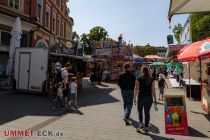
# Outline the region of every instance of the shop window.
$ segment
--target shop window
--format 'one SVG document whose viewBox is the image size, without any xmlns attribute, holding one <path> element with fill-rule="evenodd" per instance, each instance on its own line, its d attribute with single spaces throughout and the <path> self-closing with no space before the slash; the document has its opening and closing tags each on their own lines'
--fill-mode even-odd
<svg viewBox="0 0 210 140">
<path fill-rule="evenodd" d="M 37 0 L 37 13 L 38 21 L 41 21 L 42 9 L 42 0 Z"/>
<path fill-rule="evenodd" d="M 21 4 L 21 0 L 9 0 L 9 7 L 14 8 L 12 9 L 20 10 Z"/>
<path fill-rule="evenodd" d="M 8 32 L 1 31 L 1 46 L 8 46 L 9 48 L 10 44 L 11 34 Z"/>
</svg>

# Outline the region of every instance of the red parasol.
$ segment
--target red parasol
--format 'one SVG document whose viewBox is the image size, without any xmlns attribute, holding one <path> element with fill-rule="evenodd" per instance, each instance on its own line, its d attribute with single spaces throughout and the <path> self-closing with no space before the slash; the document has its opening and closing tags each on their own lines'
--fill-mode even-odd
<svg viewBox="0 0 210 140">
<path fill-rule="evenodd" d="M 191 62 L 196 60 L 197 58 L 202 59 L 210 57 L 210 38 L 207 38 L 207 39 L 193 43 L 186 46 L 180 50 L 177 56 L 178 60 L 184 62 Z"/>
</svg>

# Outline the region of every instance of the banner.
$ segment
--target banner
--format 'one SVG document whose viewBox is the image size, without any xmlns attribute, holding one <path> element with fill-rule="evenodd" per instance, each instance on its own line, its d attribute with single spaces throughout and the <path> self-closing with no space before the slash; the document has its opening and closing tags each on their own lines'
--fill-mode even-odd
<svg viewBox="0 0 210 140">
<path fill-rule="evenodd" d="M 111 49 L 109 48 L 104 48 L 100 49 L 96 49 L 95 51 L 95 55 L 98 56 L 103 56 L 101 55 L 106 56 L 110 56 L 111 52 Z"/>
<path fill-rule="evenodd" d="M 189 135 L 189 131 L 187 119 L 186 105 L 185 96 L 183 95 L 165 95 L 165 102 L 164 106 L 165 116 L 165 130 L 166 134 L 178 135 L 182 135 L 187 136 Z"/>
</svg>

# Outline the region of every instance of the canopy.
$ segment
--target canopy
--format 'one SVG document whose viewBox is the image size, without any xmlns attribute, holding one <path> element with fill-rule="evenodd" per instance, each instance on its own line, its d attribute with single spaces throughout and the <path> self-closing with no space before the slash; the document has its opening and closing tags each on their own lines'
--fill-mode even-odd
<svg viewBox="0 0 210 140">
<path fill-rule="evenodd" d="M 169 62 L 169 63 L 166 64 L 166 66 L 170 68 L 171 66 L 172 68 L 173 64 Z"/>
<path fill-rule="evenodd" d="M 150 65 L 157 66 L 164 66 L 166 64 L 163 62 L 155 62 Z"/>
<path fill-rule="evenodd" d="M 170 17 L 176 14 L 182 14 L 196 12 L 206 12 L 210 11 L 210 0 L 170 0 L 170 6 L 168 14 L 169 18 Z"/>
<path fill-rule="evenodd" d="M 133 54 L 133 59 L 144 59 L 144 58 L 138 55 Z"/>
<path fill-rule="evenodd" d="M 210 38 L 207 38 L 207 39 L 197 42 L 190 44 L 186 46 L 182 49 L 179 52 L 177 56 L 178 60 L 184 62 L 188 62 L 195 61 L 197 58 L 202 59 L 207 58 L 205 57 L 210 57 Z"/>
<path fill-rule="evenodd" d="M 143 58 L 152 59 L 162 59 L 162 58 L 156 55 L 147 55 Z"/>
</svg>

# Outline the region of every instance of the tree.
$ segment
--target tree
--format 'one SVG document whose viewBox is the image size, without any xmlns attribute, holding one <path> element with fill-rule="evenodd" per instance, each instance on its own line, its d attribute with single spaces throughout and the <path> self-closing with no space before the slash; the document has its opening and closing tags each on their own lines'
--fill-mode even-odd
<svg viewBox="0 0 210 140">
<path fill-rule="evenodd" d="M 180 35 L 182 30 L 182 26 L 179 22 L 178 24 L 174 26 L 173 31 L 175 38 L 176 39 L 178 44 L 181 44 L 180 39 Z"/>
<path fill-rule="evenodd" d="M 80 36 L 80 42 L 82 42 L 84 46 L 84 48 L 85 54 L 90 55 L 91 53 L 91 40 L 89 39 L 89 35 L 84 33 Z"/>
<path fill-rule="evenodd" d="M 191 17 L 190 23 L 191 28 L 192 40 L 194 42 L 199 41 L 203 39 L 205 39 L 205 38 L 210 36 L 210 14 L 209 12 L 207 13 L 193 13 Z"/>
<path fill-rule="evenodd" d="M 90 30 L 89 36 L 89 39 L 92 41 L 99 41 L 106 40 L 108 36 L 108 32 L 102 27 L 98 26 L 94 27 Z"/>
<path fill-rule="evenodd" d="M 157 54 L 157 50 L 156 47 L 152 46 L 147 46 L 149 45 L 145 46 L 135 46 L 134 49 L 134 53 L 142 57 L 145 57 L 147 55 L 156 55 Z"/>
<path fill-rule="evenodd" d="M 78 42 L 79 40 L 79 36 L 75 30 L 72 34 L 72 39 L 74 42 Z"/>
</svg>

